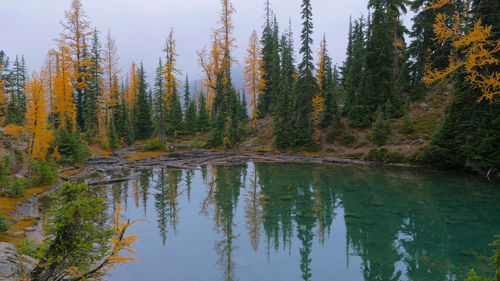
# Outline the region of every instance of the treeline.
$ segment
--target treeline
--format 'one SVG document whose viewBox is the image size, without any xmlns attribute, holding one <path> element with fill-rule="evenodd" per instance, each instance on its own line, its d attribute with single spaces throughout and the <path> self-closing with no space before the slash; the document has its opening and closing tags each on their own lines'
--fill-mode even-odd
<svg viewBox="0 0 500 281">
<path fill-rule="evenodd" d="M 276 148 L 315 149 L 324 143 L 324 134 L 333 128 L 371 128 L 370 141 L 377 145 L 387 144 L 391 122 L 404 116 L 403 129 L 411 131 L 413 121 L 409 113 L 410 103 L 425 97 L 433 82 L 445 79 L 443 83 L 453 86 L 453 99 L 446 111 L 445 121 L 426 149 L 412 158 L 446 168 L 473 167 L 483 170 L 500 166 L 500 155 L 493 149 L 499 139 L 498 88 L 498 48 L 500 7 L 496 0 L 471 1 L 369 0 L 367 15 L 350 21 L 346 59 L 339 67 L 328 54 L 328 44 L 324 38 L 320 43 L 319 56 L 315 58 L 313 47 L 313 17 L 311 0 L 302 0 L 302 28 L 300 36 L 300 58 L 296 59 L 291 24 L 282 31 L 268 1 L 264 10 L 265 19 L 260 37 L 255 30 L 251 35 L 245 63 L 245 83 L 240 92 L 232 83 L 232 64 L 237 59 L 232 56 L 234 45 L 232 15 L 236 12 L 229 0 L 221 0 L 222 7 L 218 26 L 213 31 L 209 45 L 198 52 L 198 61 L 204 75 L 202 92 L 191 93 L 187 76 L 182 90 L 180 81 L 181 71 L 176 67 L 177 53 L 173 30 L 169 34 L 155 73 L 154 86 L 147 85 L 144 67 L 133 63 L 129 72 L 121 76 L 116 45 L 109 32 L 102 44 L 99 31 L 91 28 L 80 0 L 73 0 L 71 8 L 66 14 L 57 48 L 49 51 L 45 65 L 39 75 L 27 78 L 24 58 L 16 58 L 11 67 L 4 53 L 0 54 L 2 69 L 0 102 L 4 124 L 27 125 L 35 113 L 28 110 L 33 101 L 27 85 L 39 79 L 45 111 L 38 116 L 47 116 L 47 124 L 40 128 L 31 127 L 32 148 L 45 147 L 41 150 L 69 160 L 81 159 L 85 149 L 67 149 L 66 143 L 78 144 L 78 139 L 112 148 L 157 136 L 164 143 L 167 136 L 202 134 L 209 146 L 231 148 L 257 129 L 258 118 L 270 117 L 273 121 Z M 411 31 L 402 24 L 402 17 L 410 9 L 415 12 Z M 55 133 L 55 142 L 49 145 L 32 140 L 37 136 Z M 477 61 L 467 64 L 470 54 L 484 49 L 486 54 L 477 53 Z M 441 26 L 449 36 L 440 37 L 436 26 Z M 457 43 L 453 36 L 467 38 L 468 42 Z M 68 155 L 73 150 L 80 151 L 79 155 Z M 459 19 L 461 24 L 453 25 Z"/>
</svg>

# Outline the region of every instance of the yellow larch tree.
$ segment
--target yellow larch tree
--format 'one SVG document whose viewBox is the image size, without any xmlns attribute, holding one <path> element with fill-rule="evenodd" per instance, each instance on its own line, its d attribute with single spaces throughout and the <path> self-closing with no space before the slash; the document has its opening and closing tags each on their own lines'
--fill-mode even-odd
<svg viewBox="0 0 500 281">
<path fill-rule="evenodd" d="M 74 74 L 72 84 L 77 93 L 77 98 L 80 99 L 84 89 L 88 87 L 85 80 L 87 74 L 83 69 L 91 63 L 84 54 L 84 50 L 90 46 L 85 42 L 85 38 L 89 38 L 92 32 L 86 13 L 83 8 L 82 0 L 72 0 L 71 6 L 70 10 L 65 12 L 65 21 L 61 22 L 64 31 L 60 35 L 59 43 L 66 45 L 73 69 Z"/>
<path fill-rule="evenodd" d="M 134 106 L 137 97 L 138 87 L 138 81 L 137 70 L 135 62 L 132 62 L 130 71 L 128 77 L 127 89 L 126 94 L 126 101 L 127 105 L 129 108 L 129 110 L 132 110 Z"/>
<path fill-rule="evenodd" d="M 324 100 L 323 96 L 319 93 L 313 98 L 312 102 L 313 108 L 313 119 L 312 121 L 314 129 L 313 130 L 313 140 L 318 144 L 321 140 L 321 133 L 320 124 L 321 120 L 320 118 L 322 113 L 324 109 Z"/>
<path fill-rule="evenodd" d="M 326 78 L 326 58 L 327 54 L 325 41 L 326 43 L 325 37 L 323 37 L 323 41 L 320 42 L 320 49 L 318 53 L 319 58 L 318 60 L 317 81 L 321 92 L 323 91 L 322 87 L 324 83 L 323 83 Z"/>
<path fill-rule="evenodd" d="M 54 113 L 55 105 L 55 100 L 56 100 L 54 92 L 54 86 L 55 78 L 57 75 L 57 51 L 53 49 L 49 50 L 45 59 L 44 64 L 42 68 L 43 75 L 42 76 L 44 79 L 44 84 L 47 89 L 49 97 L 49 111 Z"/>
<path fill-rule="evenodd" d="M 458 14 L 450 17 L 440 13 L 436 17 L 434 25 L 435 41 L 442 43 L 449 42 L 454 48 L 449 57 L 449 65 L 444 69 L 433 69 L 428 65 L 423 82 L 427 85 L 446 78 L 459 69 L 463 69 L 466 81 L 470 83 L 472 87 L 481 91 L 481 95 L 477 101 L 478 103 L 484 100 L 488 100 L 491 104 L 495 95 L 500 95 L 500 73 L 495 71 L 491 72 L 486 71 L 486 67 L 490 65 L 499 64 L 499 59 L 495 56 L 500 50 L 500 40 L 495 40 L 489 39 L 491 32 L 492 26 L 483 26 L 481 19 L 475 19 L 472 27 L 464 28 L 466 24 L 465 20 Z M 427 9 L 437 9 L 454 2 L 453 0 L 437 0 L 430 3 Z"/>
<path fill-rule="evenodd" d="M 262 66 L 263 64 L 262 59 L 261 48 L 260 43 L 255 29 L 250 36 L 249 45 L 245 62 L 246 63 L 244 73 L 245 82 L 244 85 L 245 92 L 250 98 L 248 106 L 251 112 L 252 125 L 255 130 L 256 126 L 256 120 L 259 114 L 257 107 L 259 96 L 263 94 L 263 90 L 265 86 L 265 80 L 261 77 L 264 71 Z"/>
<path fill-rule="evenodd" d="M 72 130 L 76 130 L 76 107 L 73 96 L 73 92 L 74 88 L 72 83 L 74 76 L 74 70 L 70 56 L 68 47 L 64 44 L 60 44 L 58 52 L 55 54 L 56 58 L 56 69 L 53 86 L 53 107 L 52 112 L 55 113 L 55 117 L 56 127 L 66 128 L 71 125 Z"/>
<path fill-rule="evenodd" d="M 29 143 L 28 147 L 29 153 L 32 159 L 46 160 L 45 159 L 48 149 L 53 139 L 52 131 L 49 129 L 47 103 L 47 96 L 46 87 L 43 83 L 44 79 L 38 74 L 34 72 L 31 77 L 27 79 L 25 87 L 27 100 L 26 123 L 25 128 L 29 135 Z"/>
<path fill-rule="evenodd" d="M 171 105 L 171 98 L 173 94 L 179 94 L 177 90 L 178 85 L 180 85 L 180 82 L 176 75 L 180 75 L 180 71 L 176 67 L 177 57 L 178 55 L 176 51 L 176 42 L 174 38 L 174 31 L 172 27 L 163 50 L 165 54 L 165 63 L 163 69 L 163 74 L 165 82 L 165 94 L 164 96 L 167 109 L 170 109 Z"/>
<path fill-rule="evenodd" d="M 321 138 L 321 130 L 320 125 L 321 119 L 321 115 L 324 109 L 324 101 L 325 95 L 323 87 L 327 75 L 326 70 L 326 60 L 327 58 L 326 41 L 324 37 L 323 40 L 320 44 L 320 49 L 318 53 L 319 57 L 318 62 L 317 79 L 319 87 L 319 93 L 314 97 L 312 101 L 313 109 L 312 121 L 313 127 L 313 140 L 317 143 L 319 143 Z"/>
<path fill-rule="evenodd" d="M 211 109 L 214 98 L 215 98 L 217 73 L 218 73 L 221 65 L 223 51 L 222 50 L 221 41 L 219 38 L 219 32 L 216 28 L 212 35 L 211 49 L 209 51 L 205 48 L 197 52 L 198 56 L 198 62 L 204 72 L 203 85 L 207 93 L 207 101 L 206 105 L 207 111 Z"/>
</svg>

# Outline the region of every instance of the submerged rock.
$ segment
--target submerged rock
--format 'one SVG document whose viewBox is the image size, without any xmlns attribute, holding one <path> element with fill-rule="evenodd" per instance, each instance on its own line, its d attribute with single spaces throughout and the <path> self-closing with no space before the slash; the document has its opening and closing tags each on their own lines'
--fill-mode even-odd
<svg viewBox="0 0 500 281">
<path fill-rule="evenodd" d="M 19 255 L 14 245 L 9 243 L 0 242 L 0 281 L 8 281 L 19 280 L 21 276 L 25 276 L 29 275 L 34 268 L 38 261 L 30 257 L 22 255 Z"/>
</svg>

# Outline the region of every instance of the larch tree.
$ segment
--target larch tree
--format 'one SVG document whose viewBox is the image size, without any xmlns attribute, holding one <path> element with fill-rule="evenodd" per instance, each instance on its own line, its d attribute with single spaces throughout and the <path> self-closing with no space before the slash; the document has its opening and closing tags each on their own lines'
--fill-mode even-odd
<svg viewBox="0 0 500 281">
<path fill-rule="evenodd" d="M 474 19 L 474 24 L 470 27 L 464 29 L 466 22 L 461 17 L 459 13 L 451 17 L 438 13 L 436 17 L 434 26 L 435 40 L 442 44 L 450 41 L 454 49 L 449 57 L 449 65 L 444 69 L 434 69 L 428 64 L 426 74 L 423 80 L 427 86 L 439 80 L 442 80 L 461 69 L 465 72 L 465 80 L 472 85 L 472 87 L 481 91 L 481 96 L 477 99 L 477 103 L 486 100 L 492 103 L 494 97 L 500 94 L 500 72 L 496 71 L 488 71 L 489 66 L 498 64 L 500 61 L 497 55 L 500 51 L 500 40 L 490 39 L 492 27 L 483 25 L 481 19 Z M 428 9 L 437 9 L 449 4 L 454 1 L 446 0 L 439 0 L 429 4 Z"/>
<path fill-rule="evenodd" d="M 60 36 L 60 43 L 65 44 L 68 50 L 69 57 L 72 65 L 74 74 L 72 83 L 75 93 L 75 98 L 77 115 L 76 117 L 78 128 L 84 128 L 84 111 L 85 91 L 88 87 L 86 80 L 88 79 L 86 69 L 90 63 L 88 57 L 85 53 L 89 45 L 85 42 L 85 38 L 90 38 L 92 31 L 86 13 L 83 8 L 82 0 L 72 0 L 70 10 L 65 12 L 65 19 L 62 23 L 63 31 Z"/>
<path fill-rule="evenodd" d="M 46 87 L 43 83 L 44 79 L 38 74 L 34 72 L 31 77 L 26 82 L 27 110 L 25 118 L 26 122 L 25 128 L 29 135 L 29 143 L 28 147 L 29 153 L 32 159 L 45 160 L 48 149 L 53 139 L 52 131 L 49 129 L 47 103 L 47 96 Z"/>
<path fill-rule="evenodd" d="M 135 104 L 137 97 L 139 82 L 139 78 L 137 72 L 137 68 L 135 62 L 132 62 L 129 74 L 128 75 L 128 80 L 126 92 L 126 104 L 131 112 Z"/>
<path fill-rule="evenodd" d="M 55 54 L 56 58 L 56 76 L 54 77 L 53 94 L 54 98 L 52 111 L 55 115 L 55 122 L 56 128 L 59 127 L 66 129 L 70 127 L 73 131 L 76 130 L 76 107 L 73 96 L 73 92 L 74 88 L 71 82 L 74 78 L 74 70 L 70 56 L 68 47 L 64 44 L 60 43 L 58 52 Z"/>
<path fill-rule="evenodd" d="M 176 77 L 181 73 L 176 67 L 177 57 L 178 55 L 176 49 L 176 42 L 174 38 L 174 31 L 172 27 L 163 50 L 165 54 L 165 64 L 163 68 L 163 72 L 165 83 L 165 97 L 167 109 L 170 110 L 172 106 L 171 101 L 173 95 L 178 95 L 178 85 L 180 85 L 180 80 Z"/>
<path fill-rule="evenodd" d="M 263 72 L 262 61 L 262 57 L 260 44 L 257 35 L 256 31 L 254 30 L 251 35 L 247 52 L 247 56 L 245 62 L 246 64 L 244 73 L 245 79 L 245 85 L 244 83 L 245 93 L 251 98 L 248 105 L 250 109 L 251 113 L 252 125 L 255 130 L 256 127 L 256 121 L 259 115 L 259 111 L 257 107 L 259 96 L 263 94 L 264 84 L 265 86 L 265 81 L 262 76 Z"/>
</svg>

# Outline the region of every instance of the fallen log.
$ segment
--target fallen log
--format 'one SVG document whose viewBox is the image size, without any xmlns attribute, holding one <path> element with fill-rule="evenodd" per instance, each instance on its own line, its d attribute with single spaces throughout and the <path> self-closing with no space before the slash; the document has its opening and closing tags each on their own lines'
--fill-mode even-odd
<svg viewBox="0 0 500 281">
<path fill-rule="evenodd" d="M 136 173 L 129 176 L 121 178 L 109 179 L 106 180 L 92 181 L 85 183 L 88 185 L 102 185 L 116 183 L 134 180 L 139 178 L 141 174 L 142 173 Z"/>
</svg>

